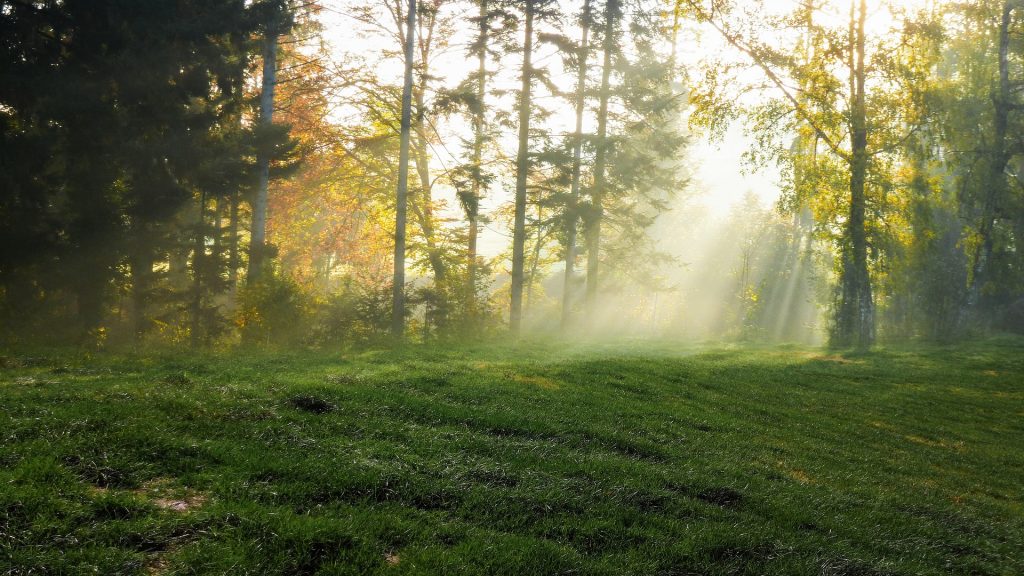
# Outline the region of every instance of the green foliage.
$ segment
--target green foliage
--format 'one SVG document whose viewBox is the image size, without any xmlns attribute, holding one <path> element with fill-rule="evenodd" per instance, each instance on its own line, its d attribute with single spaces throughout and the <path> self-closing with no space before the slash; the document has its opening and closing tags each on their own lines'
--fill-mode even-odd
<svg viewBox="0 0 1024 576">
<path fill-rule="evenodd" d="M 247 284 L 240 289 L 237 300 L 238 304 L 235 320 L 240 330 L 243 341 L 259 345 L 284 346 L 300 344 L 308 338 L 311 315 L 311 298 L 295 280 L 272 272 L 262 275 L 258 282 Z"/>
<path fill-rule="evenodd" d="M 361 285 L 348 278 L 339 290 L 332 293 L 316 306 L 310 325 L 312 329 L 312 343 L 320 345 L 349 347 L 379 345 L 388 338 L 391 314 L 391 285 L 385 285 L 377 287 Z"/>
<path fill-rule="evenodd" d="M 256 149 L 274 148 L 283 170 L 291 160 L 284 126 L 271 133 L 255 133 L 241 120 L 247 112 L 246 77 L 255 44 L 249 40 L 264 22 L 266 9 L 283 10 L 285 2 L 244 3 L 233 0 L 186 2 L 157 0 L 140 4 L 112 2 L 55 2 L 4 4 L 0 24 L 3 36 L 0 98 L 0 170 L 4 179 L 0 201 L 0 245 L 0 282 L 4 287 L 4 313 L 23 316 L 32 300 L 45 300 L 46 309 L 69 312 L 64 321 L 81 335 L 112 328 L 111 317 L 130 315 L 127 331 L 140 340 L 171 319 L 170 294 L 191 311 L 186 320 L 190 332 L 205 342 L 222 332 L 215 301 L 225 291 L 224 252 L 211 254 L 205 242 L 211 237 L 225 251 L 221 228 L 212 231 L 207 212 L 210 203 L 234 202 L 237 240 L 237 204 L 248 185 Z M 48 320 L 45 314 L 27 320 L 42 332 Z M 184 288 L 185 267 L 193 280 L 191 289 Z"/>
<path fill-rule="evenodd" d="M 755 255 L 759 271 L 717 296 L 731 306 L 723 333 L 750 340 L 798 334 L 808 318 L 785 306 L 795 298 L 831 308 L 831 333 L 837 345 L 871 342 L 876 330 L 884 338 L 955 339 L 1013 327 L 1024 291 L 1024 149 L 1020 82 L 1024 71 L 1024 8 L 1015 0 L 936 2 L 921 10 L 888 1 L 872 9 L 864 50 L 857 47 L 860 2 L 801 2 L 785 7 L 767 0 L 655 3 L 591 2 L 588 15 L 563 13 L 557 1 L 458 3 L 446 0 L 419 5 L 408 241 L 414 332 L 427 341 L 492 335 L 499 326 L 504 254 L 486 263 L 488 227 L 495 218 L 513 220 L 513 210 L 481 201 L 517 177 L 515 295 L 522 293 L 532 327 L 553 327 L 557 301 L 546 293 L 557 263 L 571 253 L 587 261 L 587 313 L 615 317 L 614 308 L 641 309 L 653 293 L 668 293 L 671 262 L 650 231 L 686 188 L 684 119 L 716 136 L 742 118 L 755 143 L 746 155 L 754 165 L 781 165 L 785 191 L 780 205 L 795 222 L 768 222 Z M 363 346 L 380 340 L 390 254 L 396 169 L 399 87 L 379 72 L 397 51 L 330 50 L 319 1 L 157 0 L 142 3 L 40 0 L 2 3 L 0 18 L 0 339 L 12 342 L 42 340 L 87 346 L 162 343 L 207 346 L 243 339 L 281 346 L 324 343 Z M 267 36 L 281 36 L 276 125 L 255 122 L 260 51 Z M 516 119 L 515 92 L 502 84 L 519 62 L 526 9 L 536 18 L 537 61 L 524 73 L 536 96 Z M 269 245 L 246 247 L 258 158 L 270 158 Z M 384 38 L 401 40 L 403 3 L 357 2 L 346 16 Z M 461 44 L 477 66 L 463 80 L 431 69 L 439 54 Z M 702 47 L 706 32 L 725 42 L 696 70 L 684 70 L 677 55 Z M 268 283 L 236 291 L 246 258 L 278 272 Z M 517 124 L 524 126 L 516 170 L 505 147 Z M 583 117 L 579 135 L 559 118 L 579 102 Z M 565 281 L 569 313 L 583 274 Z M 584 18 L 590 29 L 586 48 L 574 39 Z M 453 218 L 444 194 L 459 204 L 464 219 Z M 457 25 L 470 8 L 472 28 Z M 442 124 L 458 113 L 469 122 Z M 858 86 L 862 59 L 866 94 Z"/>
<path fill-rule="evenodd" d="M 422 316 L 417 316 L 418 325 L 413 332 L 422 341 L 438 340 L 452 342 L 463 342 L 493 337 L 501 332 L 502 324 L 497 303 L 490 292 L 491 272 L 489 267 L 478 265 L 475 284 L 469 288 L 465 270 L 451 269 L 448 281 L 442 285 L 433 284 L 410 289 L 408 303 L 422 311 Z"/>
</svg>

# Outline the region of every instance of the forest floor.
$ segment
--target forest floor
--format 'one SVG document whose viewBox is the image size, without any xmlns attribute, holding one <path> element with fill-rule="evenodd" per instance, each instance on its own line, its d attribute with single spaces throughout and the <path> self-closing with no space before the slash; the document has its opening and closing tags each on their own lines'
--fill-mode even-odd
<svg viewBox="0 0 1024 576">
<path fill-rule="evenodd" d="M 1024 340 L 1007 338 L 955 347 L 894 348 L 862 355 L 840 355 L 799 347 L 679 349 L 666 345 L 598 346 L 569 350 L 543 343 L 359 353 L 96 354 L 53 352 L 0 357 L 0 574 L 600 574 L 613 575 L 698 574 L 1024 574 Z"/>
</svg>

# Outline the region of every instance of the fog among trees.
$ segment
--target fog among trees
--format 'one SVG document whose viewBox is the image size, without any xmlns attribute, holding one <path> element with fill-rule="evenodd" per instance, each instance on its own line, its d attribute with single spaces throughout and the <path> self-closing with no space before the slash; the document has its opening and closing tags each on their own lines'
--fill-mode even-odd
<svg viewBox="0 0 1024 576">
<path fill-rule="evenodd" d="M 135 3 L 63 0 L 0 0 L 0 338 L 11 344 L 344 347 L 543 336 L 578 341 L 606 338 L 825 343 L 845 349 L 912 339 L 955 341 L 1024 328 L 1024 5 L 1015 0 L 957 2 L 937 0 L 554 1 L 154 0 Z M 693 147 L 732 144 L 743 134 L 743 161 L 716 171 L 747 174 L 753 185 L 728 207 L 715 198 L 716 183 L 695 163 Z"/>
</svg>

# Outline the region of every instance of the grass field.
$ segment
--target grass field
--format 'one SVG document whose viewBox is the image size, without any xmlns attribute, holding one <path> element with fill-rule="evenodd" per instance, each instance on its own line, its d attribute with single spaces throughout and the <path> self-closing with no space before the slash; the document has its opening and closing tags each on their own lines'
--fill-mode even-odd
<svg viewBox="0 0 1024 576">
<path fill-rule="evenodd" d="M 896 349 L 849 357 L 798 348 L 674 350 L 668 345 L 560 350 L 558 344 L 343 354 L 98 355 L 90 359 L 69 353 L 7 355 L 0 376 L 0 574 L 829 574 L 1024 574 L 1024 340 L 1005 339 L 955 348 Z"/>
</svg>

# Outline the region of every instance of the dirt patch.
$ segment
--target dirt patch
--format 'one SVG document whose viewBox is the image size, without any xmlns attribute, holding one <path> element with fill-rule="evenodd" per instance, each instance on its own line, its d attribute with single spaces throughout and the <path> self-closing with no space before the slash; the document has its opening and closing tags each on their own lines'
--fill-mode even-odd
<svg viewBox="0 0 1024 576">
<path fill-rule="evenodd" d="M 166 478 L 158 478 L 147 482 L 133 493 L 151 502 L 160 509 L 181 513 L 186 513 L 201 507 L 207 502 L 208 497 L 200 492 L 178 485 L 173 480 Z"/>
<path fill-rule="evenodd" d="M 717 487 L 705 489 L 696 494 L 697 498 L 705 502 L 727 508 L 734 508 L 739 506 L 743 501 L 743 495 L 736 490 L 728 487 Z"/>
<path fill-rule="evenodd" d="M 187 512 L 192 509 L 199 507 L 205 502 L 205 497 L 197 496 L 182 500 L 178 499 L 170 499 L 160 498 L 153 500 L 154 504 L 161 508 L 177 512 Z"/>
<path fill-rule="evenodd" d="M 158 554 L 148 559 L 145 565 L 145 573 L 149 575 L 154 576 L 165 574 L 170 570 L 170 563 L 163 554 Z"/>
<path fill-rule="evenodd" d="M 399 555 L 395 553 L 390 552 L 385 554 L 384 555 L 384 559 L 386 563 L 390 566 L 396 566 L 401 562 Z"/>
<path fill-rule="evenodd" d="M 298 395 L 289 399 L 288 402 L 292 407 L 304 412 L 320 415 L 332 412 L 337 409 L 337 406 L 323 398 L 312 395 Z"/>
</svg>

